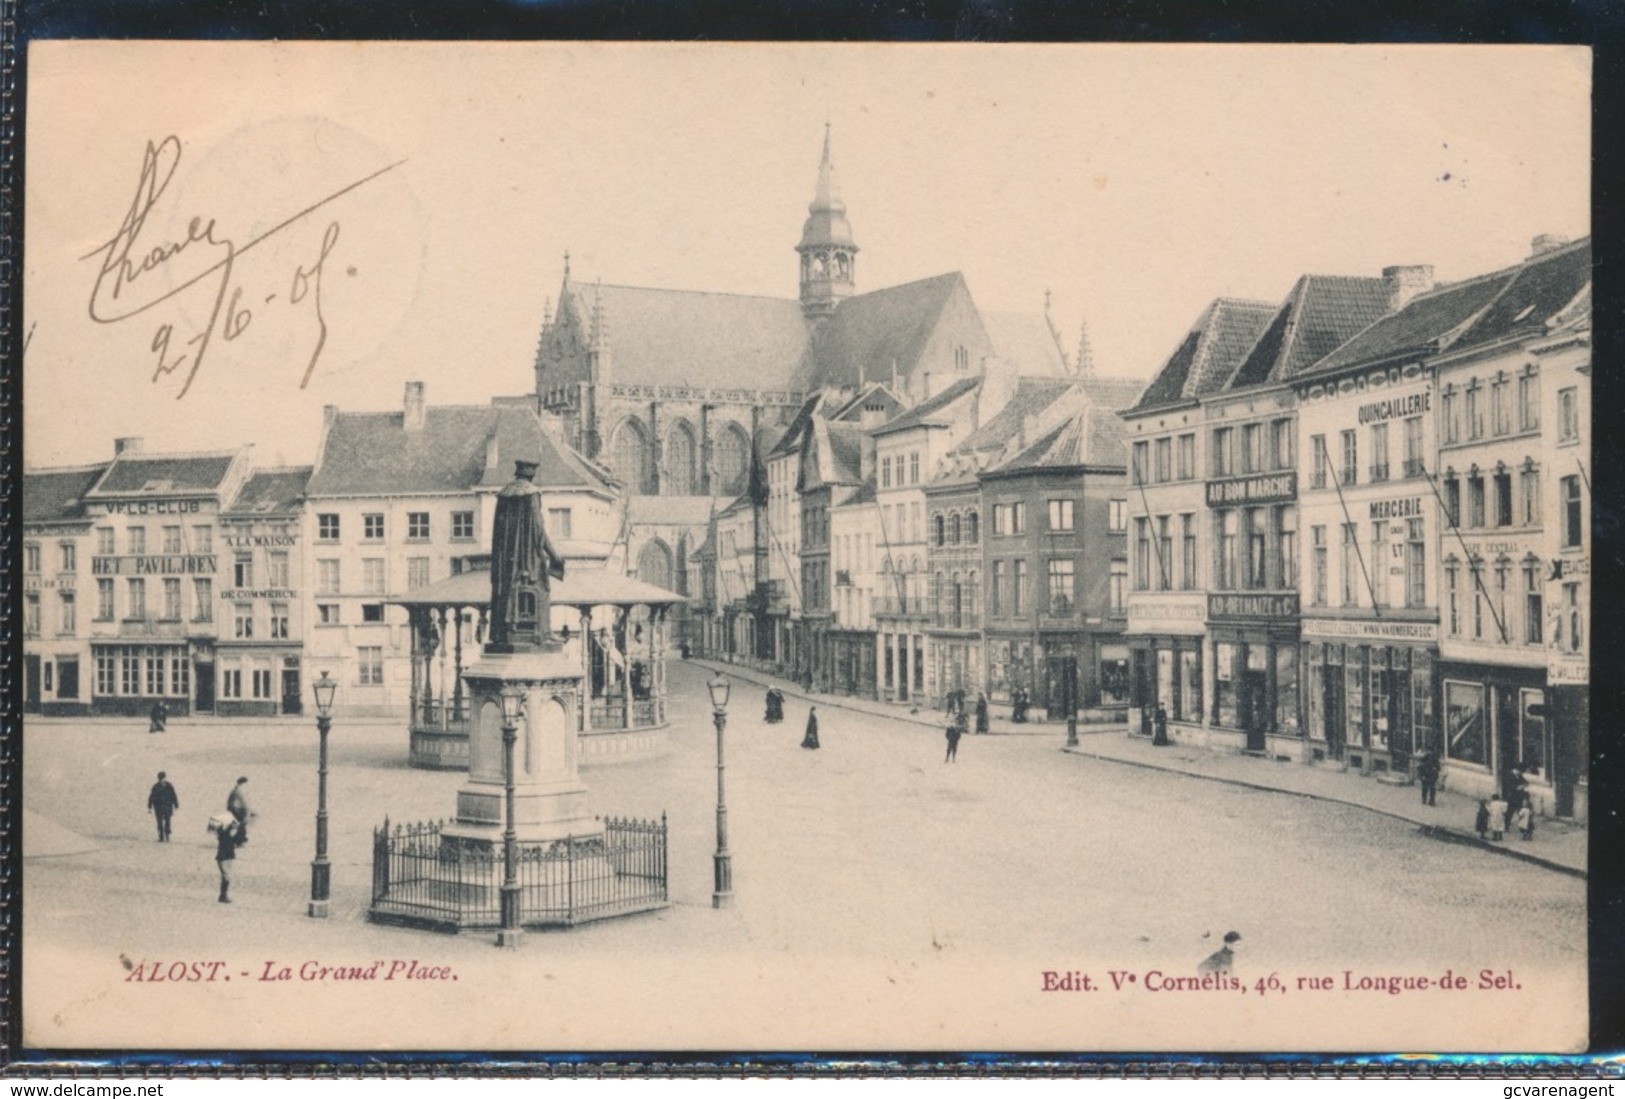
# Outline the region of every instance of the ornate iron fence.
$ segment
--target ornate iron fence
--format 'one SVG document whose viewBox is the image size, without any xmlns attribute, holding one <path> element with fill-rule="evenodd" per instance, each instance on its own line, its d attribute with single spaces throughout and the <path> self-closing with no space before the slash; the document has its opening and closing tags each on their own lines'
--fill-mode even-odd
<svg viewBox="0 0 1625 1099">
<path fill-rule="evenodd" d="M 669 903 L 667 883 L 668 835 L 664 813 L 659 821 L 601 817 L 601 833 L 519 845 L 515 854 L 522 926 L 560 927 L 664 907 Z M 445 835 L 446 821 L 391 825 L 387 820 L 374 831 L 372 921 L 454 931 L 499 927 L 504 865 L 501 838 Z"/>
</svg>

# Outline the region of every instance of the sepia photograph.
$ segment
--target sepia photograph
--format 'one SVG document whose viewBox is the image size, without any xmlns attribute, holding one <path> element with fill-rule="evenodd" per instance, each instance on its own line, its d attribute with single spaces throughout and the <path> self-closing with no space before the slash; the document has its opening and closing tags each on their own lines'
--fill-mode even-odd
<svg viewBox="0 0 1625 1099">
<path fill-rule="evenodd" d="M 1580 1053 L 1588 1047 L 1588 853 L 1590 802 L 1591 306 L 1591 51 L 1575 46 L 34 41 L 28 46 L 22 344 L 22 1046 L 31 1051 L 791 1051 Z"/>
</svg>

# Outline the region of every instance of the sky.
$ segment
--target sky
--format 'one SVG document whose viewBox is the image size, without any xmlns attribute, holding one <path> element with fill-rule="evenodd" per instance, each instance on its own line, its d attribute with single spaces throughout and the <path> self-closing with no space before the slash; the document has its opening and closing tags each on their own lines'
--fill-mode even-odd
<svg viewBox="0 0 1625 1099">
<path fill-rule="evenodd" d="M 315 460 L 324 407 L 398 409 L 406 381 L 424 380 L 430 404 L 473 403 L 529 391 L 539 328 L 568 254 L 575 281 L 796 297 L 797 242 L 813 191 L 826 122 L 855 240 L 859 292 L 960 270 L 982 309 L 1050 313 L 1070 353 L 1086 322 L 1098 372 L 1149 379 L 1214 296 L 1281 300 L 1301 273 L 1377 276 L 1389 264 L 1431 264 L 1442 282 L 1518 263 L 1536 234 L 1589 232 L 1590 52 L 1566 47 L 204 43 L 32 43 L 26 130 L 24 457 L 30 468 L 106 460 L 117 437 L 142 436 L 148 452 L 227 450 L 252 442 L 258 466 Z"/>
</svg>

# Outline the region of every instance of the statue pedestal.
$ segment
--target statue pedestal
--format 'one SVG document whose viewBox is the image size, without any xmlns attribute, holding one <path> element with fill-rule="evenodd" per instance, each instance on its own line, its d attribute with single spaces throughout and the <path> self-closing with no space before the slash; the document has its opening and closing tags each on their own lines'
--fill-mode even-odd
<svg viewBox="0 0 1625 1099">
<path fill-rule="evenodd" d="M 518 687 L 525 696 L 514 749 L 514 820 L 517 839 L 523 844 L 600 835 L 603 827 L 586 810 L 586 788 L 578 775 L 578 709 L 582 704 L 582 677 L 579 664 L 567 656 L 558 642 L 543 642 L 538 651 L 486 654 L 463 674 L 470 691 L 470 759 L 468 780 L 458 791 L 455 823 L 445 826 L 441 835 L 461 843 L 502 845 L 505 822 L 506 783 L 500 694 L 506 687 Z"/>
</svg>

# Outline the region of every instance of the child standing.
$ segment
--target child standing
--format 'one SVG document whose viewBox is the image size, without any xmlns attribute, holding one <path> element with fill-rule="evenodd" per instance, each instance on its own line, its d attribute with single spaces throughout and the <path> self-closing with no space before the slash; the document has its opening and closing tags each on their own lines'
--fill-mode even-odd
<svg viewBox="0 0 1625 1099">
<path fill-rule="evenodd" d="M 1489 812 L 1487 800 L 1480 798 L 1478 804 L 1474 827 L 1481 840 L 1485 839 L 1489 824 Z"/>
<path fill-rule="evenodd" d="M 1499 842 L 1503 840 L 1506 827 L 1507 804 L 1498 793 L 1490 801 L 1488 805 L 1489 827 L 1491 841 Z"/>
<path fill-rule="evenodd" d="M 1533 816 L 1530 805 L 1526 802 L 1520 806 L 1514 815 L 1513 823 L 1520 833 L 1522 839 L 1527 841 L 1532 839 L 1533 827 Z"/>
</svg>

